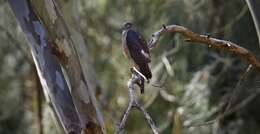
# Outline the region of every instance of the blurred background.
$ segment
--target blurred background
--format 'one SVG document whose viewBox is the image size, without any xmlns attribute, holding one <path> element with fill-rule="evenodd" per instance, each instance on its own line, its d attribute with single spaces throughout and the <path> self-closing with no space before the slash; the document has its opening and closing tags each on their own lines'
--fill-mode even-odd
<svg viewBox="0 0 260 134">
<path fill-rule="evenodd" d="M 237 56 L 223 51 L 219 51 L 197 44 L 184 42 L 182 36 L 169 34 L 161 38 L 157 47 L 151 51 L 152 59 L 151 67 L 153 74 L 153 79 L 146 87 L 144 95 L 140 95 L 139 89 L 137 93 L 140 97 L 141 102 L 153 118 L 162 134 L 173 134 L 176 130 L 176 124 L 182 124 L 182 133 L 193 134 L 260 134 L 260 128 L 260 101 L 259 94 L 260 80 L 259 73 L 252 68 L 247 72 L 248 65 Z M 155 1 L 147 0 L 133 0 L 129 1 L 115 0 L 59 0 L 69 27 L 75 27 L 81 34 L 88 50 L 89 62 L 93 68 L 93 72 L 99 85 L 95 93 L 103 115 L 107 132 L 112 134 L 128 103 L 128 93 L 126 84 L 130 76 L 128 60 L 123 56 L 121 46 L 121 28 L 124 22 L 133 22 L 141 33 L 142 33 L 148 41 L 152 33 L 160 29 L 163 25 L 178 24 L 186 27 L 198 33 L 207 34 L 220 39 L 229 40 L 242 46 L 259 56 L 260 49 L 254 25 L 245 0 L 159 0 Z M 51 109 L 44 99 L 42 91 L 32 59 L 25 36 L 15 19 L 7 0 L 0 0 L 0 130 L 0 134 L 36 134 L 40 125 L 43 129 L 44 134 L 55 134 L 60 132 L 56 122 L 52 117 L 53 113 Z M 126 126 L 126 133 L 133 134 L 148 134 L 152 132 L 140 111 L 134 110 L 128 119 Z M 216 121 L 220 114 L 225 110 L 229 104 L 228 114 Z M 72 15 L 74 22 L 68 21 Z"/>
</svg>

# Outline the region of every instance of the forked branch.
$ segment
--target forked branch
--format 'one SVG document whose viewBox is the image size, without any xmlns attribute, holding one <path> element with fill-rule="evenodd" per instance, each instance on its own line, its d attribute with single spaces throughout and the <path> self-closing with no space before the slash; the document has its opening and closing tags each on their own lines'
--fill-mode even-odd
<svg viewBox="0 0 260 134">
<path fill-rule="evenodd" d="M 127 84 L 129 93 L 129 103 L 127 107 L 117 128 L 115 133 L 117 134 L 121 134 L 122 133 L 124 128 L 129 114 L 131 110 L 131 109 L 135 108 L 139 110 L 143 113 L 145 118 L 148 123 L 154 134 L 159 134 L 158 130 L 155 125 L 154 122 L 149 114 L 142 105 L 140 105 L 138 101 L 135 93 L 135 89 L 134 85 L 137 83 L 141 76 L 136 72 L 134 71 L 132 75 L 132 77 L 128 82 Z"/>
</svg>

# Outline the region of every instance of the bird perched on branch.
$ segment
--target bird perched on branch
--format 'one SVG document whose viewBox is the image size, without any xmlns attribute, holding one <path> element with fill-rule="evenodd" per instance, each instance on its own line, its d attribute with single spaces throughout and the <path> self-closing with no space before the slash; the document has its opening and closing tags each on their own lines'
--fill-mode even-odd
<svg viewBox="0 0 260 134">
<path fill-rule="evenodd" d="M 148 83 L 150 78 L 152 78 L 152 74 L 148 64 L 149 63 L 151 62 L 150 57 L 149 49 L 147 45 L 147 43 L 141 34 L 135 30 L 133 24 L 128 22 L 129 23 L 125 23 L 123 27 L 122 38 L 122 45 L 124 54 L 129 58 L 132 63 L 133 61 L 133 67 L 132 69 L 136 72 L 138 72 L 141 77 L 139 82 L 137 83 L 140 87 L 141 91 L 141 93 L 144 93 L 144 82 L 146 79 Z"/>
</svg>

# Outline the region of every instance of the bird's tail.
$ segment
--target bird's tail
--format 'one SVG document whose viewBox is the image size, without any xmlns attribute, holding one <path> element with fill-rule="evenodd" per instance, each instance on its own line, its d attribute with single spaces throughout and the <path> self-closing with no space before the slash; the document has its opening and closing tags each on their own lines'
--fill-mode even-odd
<svg viewBox="0 0 260 134">
<path fill-rule="evenodd" d="M 145 93 L 144 92 L 144 78 L 141 78 L 140 82 L 140 86 L 141 94 Z"/>
<path fill-rule="evenodd" d="M 149 66 L 147 65 L 149 64 L 142 64 L 144 65 L 140 66 L 139 65 L 140 71 L 148 80 L 152 78 L 152 74 Z"/>
</svg>

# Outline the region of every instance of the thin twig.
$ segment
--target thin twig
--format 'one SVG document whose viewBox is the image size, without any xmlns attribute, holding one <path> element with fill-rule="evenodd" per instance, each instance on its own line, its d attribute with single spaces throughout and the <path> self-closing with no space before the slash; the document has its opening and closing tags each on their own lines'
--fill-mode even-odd
<svg viewBox="0 0 260 134">
<path fill-rule="evenodd" d="M 161 96 L 164 100 L 169 101 L 169 99 L 164 97 L 167 97 L 162 94 L 163 92 L 166 93 L 165 84 L 168 77 L 169 73 L 165 73 L 164 69 L 166 69 L 166 68 L 165 64 L 161 61 L 156 65 L 154 66 L 153 71 L 153 76 L 154 76 L 151 83 L 152 83 L 151 86 L 155 88 L 152 93 L 151 98 L 150 96 L 147 102 L 146 100 L 145 108 L 149 107 L 154 101 L 157 97 L 158 95 L 162 95 Z M 180 47 L 179 43 L 176 43 L 175 47 L 168 51 L 164 52 L 161 56 L 162 57 L 166 57 L 169 62 L 171 62 L 168 64 L 171 64 L 172 56 L 173 55 L 177 52 L 179 51 Z M 174 101 L 170 101 L 173 102 L 178 103 L 176 99 Z M 174 74 L 174 70 L 172 70 L 173 76 Z M 160 76 L 160 81 L 159 79 Z"/>
<path fill-rule="evenodd" d="M 259 96 L 260 92 L 258 89 L 257 91 L 248 96 L 247 98 L 243 99 L 243 101 L 238 104 L 234 106 L 235 107 L 231 109 L 225 113 L 224 112 L 224 116 L 223 114 L 222 117 L 225 116 L 230 115 L 234 113 L 248 105 L 253 100 L 258 96 Z"/>
<path fill-rule="evenodd" d="M 248 75 L 252 68 L 252 65 L 249 65 L 245 72 L 242 74 L 238 82 L 235 87 L 231 96 L 228 102 L 228 104 L 223 113 L 224 115 L 229 111 L 235 100 L 238 96 L 238 95 L 240 92 L 239 88 L 241 85 L 241 84 L 245 79 Z"/>
<path fill-rule="evenodd" d="M 138 101 L 135 93 L 135 89 L 134 86 L 140 78 L 142 76 L 139 76 L 137 72 L 133 72 L 132 77 L 128 82 L 129 100 L 129 102 L 127 108 L 124 113 L 120 122 L 118 125 L 118 126 L 115 133 L 118 134 L 124 133 L 123 132 L 123 130 L 125 126 L 128 116 L 132 108 L 136 108 L 141 111 L 144 115 L 144 116 L 148 123 L 154 134 L 159 134 L 157 127 L 156 127 L 154 122 L 149 114 L 142 105 L 140 105 Z"/>
<path fill-rule="evenodd" d="M 233 93 L 232 92 L 232 97 L 230 99 L 228 103 L 228 105 L 222 114 L 219 115 L 216 119 L 205 122 L 200 123 L 192 124 L 185 126 L 186 128 L 193 127 L 199 127 L 204 126 L 211 125 L 218 121 L 223 119 L 225 117 L 235 112 L 244 107 L 256 97 L 259 95 L 260 91 L 258 91 L 252 94 L 245 99 L 243 101 L 236 105 L 232 108 L 231 107 L 232 104 L 234 100 L 238 93 L 237 89 L 241 84 L 241 83 L 248 75 L 252 68 L 252 67 L 253 66 L 249 65 L 246 71 L 247 72 L 244 72 L 236 86 Z"/>
<path fill-rule="evenodd" d="M 195 127 L 199 127 L 208 126 L 213 124 L 217 121 L 215 118 L 214 120 L 206 121 L 208 122 L 196 123 L 185 126 L 185 128 Z"/>
</svg>

